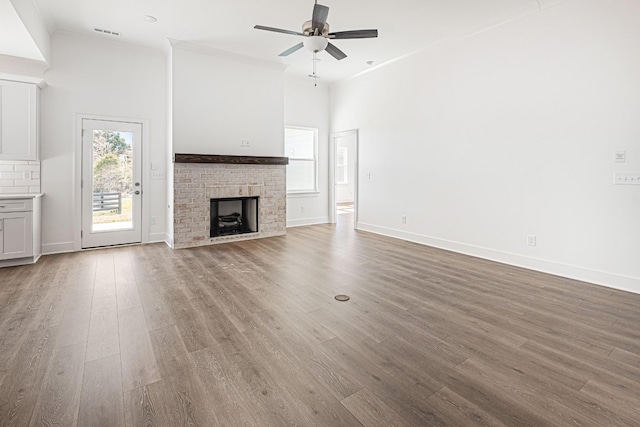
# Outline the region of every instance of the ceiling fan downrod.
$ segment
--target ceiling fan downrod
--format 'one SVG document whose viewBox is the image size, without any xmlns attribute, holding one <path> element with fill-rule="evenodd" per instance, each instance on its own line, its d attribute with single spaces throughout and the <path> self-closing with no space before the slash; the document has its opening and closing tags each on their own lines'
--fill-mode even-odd
<svg viewBox="0 0 640 427">
<path fill-rule="evenodd" d="M 317 53 L 315 52 L 313 52 L 313 73 L 314 83 L 314 87 L 317 87 L 317 59 L 316 57 Z"/>
</svg>

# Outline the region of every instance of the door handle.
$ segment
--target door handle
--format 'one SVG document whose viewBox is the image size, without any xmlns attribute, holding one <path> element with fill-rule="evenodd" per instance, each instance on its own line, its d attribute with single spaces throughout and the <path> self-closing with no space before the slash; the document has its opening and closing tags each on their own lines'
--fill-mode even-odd
<svg viewBox="0 0 640 427">
<path fill-rule="evenodd" d="M 134 193 L 135 195 L 139 195 L 141 192 L 138 190 L 137 189 Z"/>
</svg>

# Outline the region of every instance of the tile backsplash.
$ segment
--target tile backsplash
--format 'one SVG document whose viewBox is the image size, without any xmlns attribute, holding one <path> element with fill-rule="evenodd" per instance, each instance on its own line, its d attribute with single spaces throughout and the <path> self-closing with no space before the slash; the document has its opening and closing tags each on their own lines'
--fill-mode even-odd
<svg viewBox="0 0 640 427">
<path fill-rule="evenodd" d="M 0 160 L 0 194 L 36 194 L 41 192 L 40 169 L 40 161 L 28 161 L 6 160 Z"/>
</svg>

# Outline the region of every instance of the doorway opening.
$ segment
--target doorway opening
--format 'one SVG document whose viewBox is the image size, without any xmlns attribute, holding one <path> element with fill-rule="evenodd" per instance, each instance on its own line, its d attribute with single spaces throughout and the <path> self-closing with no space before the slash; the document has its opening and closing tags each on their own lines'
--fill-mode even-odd
<svg viewBox="0 0 640 427">
<path fill-rule="evenodd" d="M 333 183 L 333 190 L 331 199 L 331 216 L 332 222 L 351 227 L 356 228 L 357 222 L 358 178 L 358 133 L 356 129 L 350 131 L 342 132 L 332 135 L 332 143 L 333 155 L 332 159 L 333 171 L 332 177 Z"/>
</svg>

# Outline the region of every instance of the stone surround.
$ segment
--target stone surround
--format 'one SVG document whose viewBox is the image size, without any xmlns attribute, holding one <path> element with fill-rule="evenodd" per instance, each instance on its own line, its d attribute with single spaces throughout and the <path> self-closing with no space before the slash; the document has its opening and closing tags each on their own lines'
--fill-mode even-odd
<svg viewBox="0 0 640 427">
<path fill-rule="evenodd" d="M 286 165 L 227 164 L 191 163 L 174 163 L 174 230 L 173 245 L 175 249 L 282 235 L 286 233 Z M 210 198 L 244 197 L 244 196 L 259 196 L 259 231 L 256 233 L 210 238 Z"/>
</svg>

